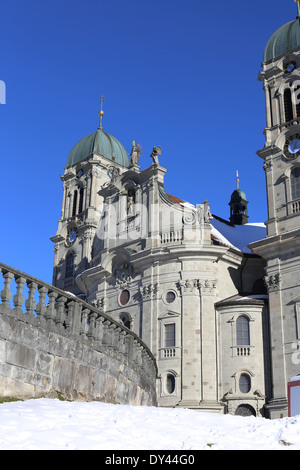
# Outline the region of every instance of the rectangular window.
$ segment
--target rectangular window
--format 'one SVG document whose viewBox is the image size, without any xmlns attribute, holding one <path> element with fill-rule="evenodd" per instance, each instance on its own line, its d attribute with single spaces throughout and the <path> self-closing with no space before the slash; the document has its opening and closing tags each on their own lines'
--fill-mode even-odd
<svg viewBox="0 0 300 470">
<path fill-rule="evenodd" d="M 293 169 L 291 173 L 291 184 L 292 198 L 293 200 L 300 199 L 300 167 L 297 167 Z"/>
<path fill-rule="evenodd" d="M 175 347 L 175 324 L 166 324 L 165 327 L 165 348 L 174 347 Z"/>
<path fill-rule="evenodd" d="M 66 268 L 65 277 L 68 278 L 73 277 L 74 273 L 74 259 L 73 255 L 69 255 L 66 260 Z"/>
</svg>

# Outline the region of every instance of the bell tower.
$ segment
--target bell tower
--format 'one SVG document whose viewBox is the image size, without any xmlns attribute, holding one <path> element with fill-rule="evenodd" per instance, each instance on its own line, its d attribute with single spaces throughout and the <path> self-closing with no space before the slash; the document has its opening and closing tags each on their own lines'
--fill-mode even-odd
<svg viewBox="0 0 300 470">
<path fill-rule="evenodd" d="M 73 148 L 68 157 L 64 173 L 61 177 L 63 184 L 63 198 L 61 214 L 56 235 L 50 239 L 55 243 L 54 254 L 53 285 L 76 295 L 83 295 L 76 283 L 77 275 L 89 268 L 94 255 L 94 246 L 96 242 L 101 241 L 101 234 L 98 229 L 99 222 L 103 215 L 103 197 L 98 193 L 104 185 L 108 186 L 115 175 L 120 175 L 128 169 L 129 163 L 129 157 L 124 147 L 116 138 L 104 131 L 102 123 L 104 114 L 102 107 L 104 99 L 102 95 L 100 102 L 102 108 L 99 112 L 100 122 L 97 131 L 81 139 Z"/>
<path fill-rule="evenodd" d="M 230 211 L 230 222 L 235 225 L 242 225 L 248 223 L 248 208 L 247 210 L 248 202 L 245 194 L 239 187 L 239 181 L 238 170 L 237 172 L 237 178 L 236 180 L 237 186 L 236 190 L 232 193 L 230 203 L 229 201 Z"/>
<path fill-rule="evenodd" d="M 298 12 L 296 19 L 280 27 L 270 38 L 265 49 L 262 67 L 258 78 L 262 82 L 265 94 L 266 110 L 265 145 L 257 153 L 264 163 L 263 167 L 265 172 L 268 208 L 267 235 L 265 239 L 250 245 L 253 252 L 263 257 L 267 262 L 265 281 L 268 289 L 269 301 L 270 347 L 272 383 L 272 396 L 268 399 L 267 412 L 271 418 L 287 416 L 287 383 L 291 377 L 299 374 L 299 364 L 297 350 L 300 339 L 300 15 L 299 0 L 296 0 Z"/>
</svg>

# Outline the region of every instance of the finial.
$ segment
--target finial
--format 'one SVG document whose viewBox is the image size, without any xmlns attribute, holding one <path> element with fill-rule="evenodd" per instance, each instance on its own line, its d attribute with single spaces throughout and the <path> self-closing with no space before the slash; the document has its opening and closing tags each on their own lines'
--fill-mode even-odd
<svg viewBox="0 0 300 470">
<path fill-rule="evenodd" d="M 100 118 L 100 123 L 99 128 L 102 129 L 103 129 L 102 126 L 102 119 L 104 115 L 104 111 L 102 110 L 102 106 L 105 99 L 103 95 L 103 93 L 100 100 L 100 102 L 101 108 L 98 114 Z"/>
<path fill-rule="evenodd" d="M 240 179 L 239 181 L 239 175 L 238 171 L 236 171 L 236 175 L 237 177 L 236 181 L 237 185 L 237 189 L 239 189 L 239 183 Z"/>
<path fill-rule="evenodd" d="M 300 4 L 299 6 L 300 0 L 294 0 L 297 5 L 298 13 L 297 18 L 300 18 Z"/>
</svg>

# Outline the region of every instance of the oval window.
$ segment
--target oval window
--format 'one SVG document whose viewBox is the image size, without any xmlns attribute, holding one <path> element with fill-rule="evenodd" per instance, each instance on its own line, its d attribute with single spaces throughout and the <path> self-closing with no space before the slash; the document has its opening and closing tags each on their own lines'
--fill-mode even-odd
<svg viewBox="0 0 300 470">
<path fill-rule="evenodd" d="M 130 298 L 130 292 L 127 290 L 123 290 L 120 295 L 120 304 L 123 306 L 127 304 L 129 302 Z"/>
<path fill-rule="evenodd" d="M 250 391 L 251 387 L 251 380 L 249 376 L 250 375 L 244 374 L 243 373 L 240 377 L 239 382 L 239 387 L 241 392 L 243 393 L 247 393 Z"/>
<path fill-rule="evenodd" d="M 167 392 L 170 394 L 172 394 L 175 390 L 175 379 L 174 375 L 168 373 L 166 383 Z"/>
</svg>

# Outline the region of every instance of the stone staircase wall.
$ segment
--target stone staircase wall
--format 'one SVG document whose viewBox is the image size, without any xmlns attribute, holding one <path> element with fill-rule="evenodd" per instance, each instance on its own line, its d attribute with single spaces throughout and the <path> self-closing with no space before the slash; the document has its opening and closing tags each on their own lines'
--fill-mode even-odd
<svg viewBox="0 0 300 470">
<path fill-rule="evenodd" d="M 115 321 L 103 312 L 74 296 L 15 269 L 0 263 L 0 290 L 2 276 L 2 289 L 0 293 L 0 397 L 14 397 L 23 399 L 45 397 L 61 397 L 66 399 L 87 401 L 94 400 L 123 404 L 156 406 L 156 383 L 157 369 L 155 359 L 149 349 L 134 333 Z"/>
</svg>

